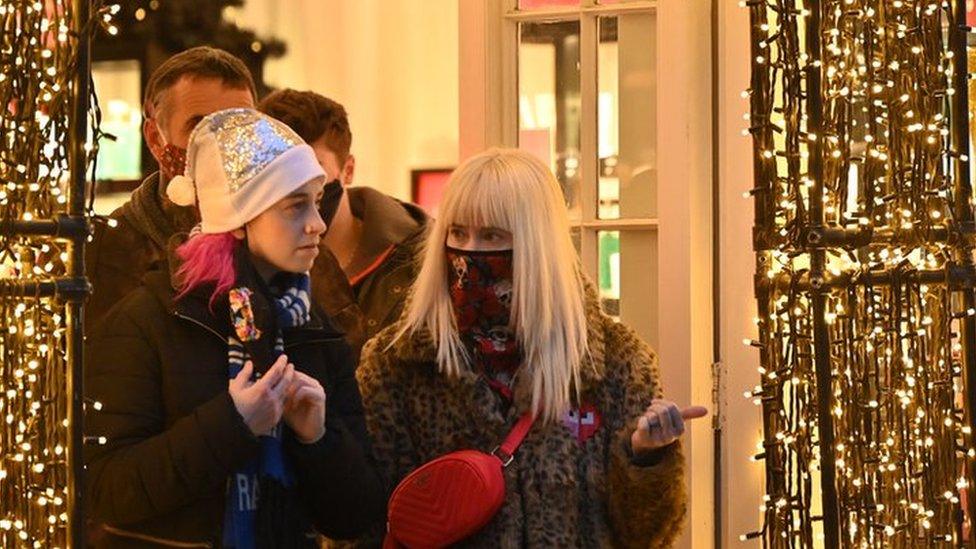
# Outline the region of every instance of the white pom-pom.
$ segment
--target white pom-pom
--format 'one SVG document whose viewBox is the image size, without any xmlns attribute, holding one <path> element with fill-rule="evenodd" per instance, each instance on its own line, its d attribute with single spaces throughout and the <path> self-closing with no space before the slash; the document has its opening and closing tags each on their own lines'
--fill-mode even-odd
<svg viewBox="0 0 976 549">
<path fill-rule="evenodd" d="M 194 183 L 192 179 L 182 175 L 177 175 L 171 179 L 166 189 L 167 195 L 171 201 L 180 206 L 191 206 L 195 204 L 196 196 Z"/>
</svg>

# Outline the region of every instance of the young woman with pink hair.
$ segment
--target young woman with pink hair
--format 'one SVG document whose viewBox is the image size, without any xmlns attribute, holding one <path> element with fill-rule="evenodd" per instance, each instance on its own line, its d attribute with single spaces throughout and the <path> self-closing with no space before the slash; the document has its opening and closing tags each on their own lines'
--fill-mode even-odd
<svg viewBox="0 0 976 549">
<path fill-rule="evenodd" d="M 88 342 L 85 396 L 101 405 L 87 408 L 86 434 L 105 443 L 90 446 L 86 455 L 89 510 L 104 532 L 98 547 L 316 547 L 319 533 L 337 538 L 354 537 L 383 513 L 382 488 L 370 460 L 361 400 L 354 377 L 355 361 L 341 335 L 311 302 L 308 274 L 326 227 L 318 212 L 325 176 L 310 147 L 284 125 L 251 109 L 228 109 L 204 117 L 190 137 L 185 174 L 174 177 L 166 191 L 173 203 L 198 206 L 200 227 L 172 244 L 169 271 L 150 272 L 142 287 L 112 308 Z"/>
</svg>

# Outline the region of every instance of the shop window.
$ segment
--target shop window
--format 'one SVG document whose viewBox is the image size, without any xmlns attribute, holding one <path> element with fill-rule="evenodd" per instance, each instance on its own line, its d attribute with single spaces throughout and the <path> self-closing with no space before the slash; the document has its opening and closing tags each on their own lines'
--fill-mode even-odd
<svg viewBox="0 0 976 549">
<path fill-rule="evenodd" d="M 580 94 L 579 49 L 580 35 L 579 20 L 550 23 L 527 22 L 519 25 L 518 65 L 519 69 L 518 86 L 519 146 L 533 153 L 549 165 L 560 184 L 573 220 L 580 220 L 579 188 L 580 184 Z"/>
<path fill-rule="evenodd" d="M 657 198 L 655 33 L 656 15 L 651 2 L 547 2 L 522 0 L 510 3 L 502 18 L 516 25 L 516 47 L 509 50 L 516 56 L 515 109 L 510 110 L 517 118 L 517 146 L 535 154 L 550 166 L 559 181 L 574 225 L 572 235 L 587 272 L 597 285 L 605 312 L 632 325 L 648 342 L 657 343 Z"/>
<path fill-rule="evenodd" d="M 96 176 L 98 180 L 136 180 L 142 177 L 141 162 L 142 143 L 141 124 L 140 63 L 134 59 L 124 61 L 101 61 L 93 64 L 92 76 L 98 96 L 102 119 L 100 128 L 105 133 L 111 135 L 114 139 L 103 138 L 99 143 L 99 156 Z"/>
</svg>

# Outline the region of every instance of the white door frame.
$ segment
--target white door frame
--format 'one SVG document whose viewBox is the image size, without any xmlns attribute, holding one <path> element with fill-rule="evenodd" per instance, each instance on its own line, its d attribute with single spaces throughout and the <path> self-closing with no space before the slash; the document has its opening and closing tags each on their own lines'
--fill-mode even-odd
<svg viewBox="0 0 976 549">
<path fill-rule="evenodd" d="M 656 46 L 658 88 L 657 113 L 667 113 L 656 120 L 658 171 L 658 301 L 655 313 L 660 320 L 657 350 L 667 397 L 682 404 L 699 403 L 711 406 L 713 341 L 712 278 L 712 131 L 711 2 L 707 0 L 661 0 L 615 4 L 612 9 L 619 14 L 653 4 L 661 29 Z M 502 0 L 459 0 L 460 160 L 491 146 L 515 146 L 517 142 L 517 19 L 505 14 L 510 3 Z M 714 537 L 713 476 L 713 449 L 711 422 L 693 422 L 683 442 L 688 465 L 686 479 L 689 496 L 689 522 L 677 547 L 712 548 Z M 584 116 L 583 139 L 595 139 L 595 122 Z M 581 75 L 581 89 L 595 85 L 595 76 Z M 607 10 L 590 0 L 583 0 L 583 9 Z M 583 243 L 583 263 L 596 248 Z M 596 175 L 581 165 L 583 178 Z M 581 66 L 590 54 L 581 50 Z M 722 536 L 729 540 L 733 533 Z"/>
</svg>

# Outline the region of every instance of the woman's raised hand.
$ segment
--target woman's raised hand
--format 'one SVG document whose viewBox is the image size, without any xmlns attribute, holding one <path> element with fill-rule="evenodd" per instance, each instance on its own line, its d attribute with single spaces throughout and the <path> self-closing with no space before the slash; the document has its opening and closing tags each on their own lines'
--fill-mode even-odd
<svg viewBox="0 0 976 549">
<path fill-rule="evenodd" d="M 635 454 L 652 451 L 669 445 L 676 441 L 685 431 L 685 420 L 700 418 L 708 414 L 707 409 L 701 406 L 691 406 L 687 408 L 681 409 L 673 402 L 661 399 L 655 399 L 639 419 L 637 428 L 633 433 L 631 439 L 632 449 Z"/>
<path fill-rule="evenodd" d="M 283 413 L 286 394 L 293 383 L 296 373 L 293 365 L 288 363 L 286 355 L 281 355 L 263 377 L 254 382 L 250 381 L 253 371 L 253 365 L 251 361 L 246 362 L 238 375 L 229 382 L 229 392 L 236 408 L 254 435 L 268 435 L 280 421 Z"/>
</svg>

